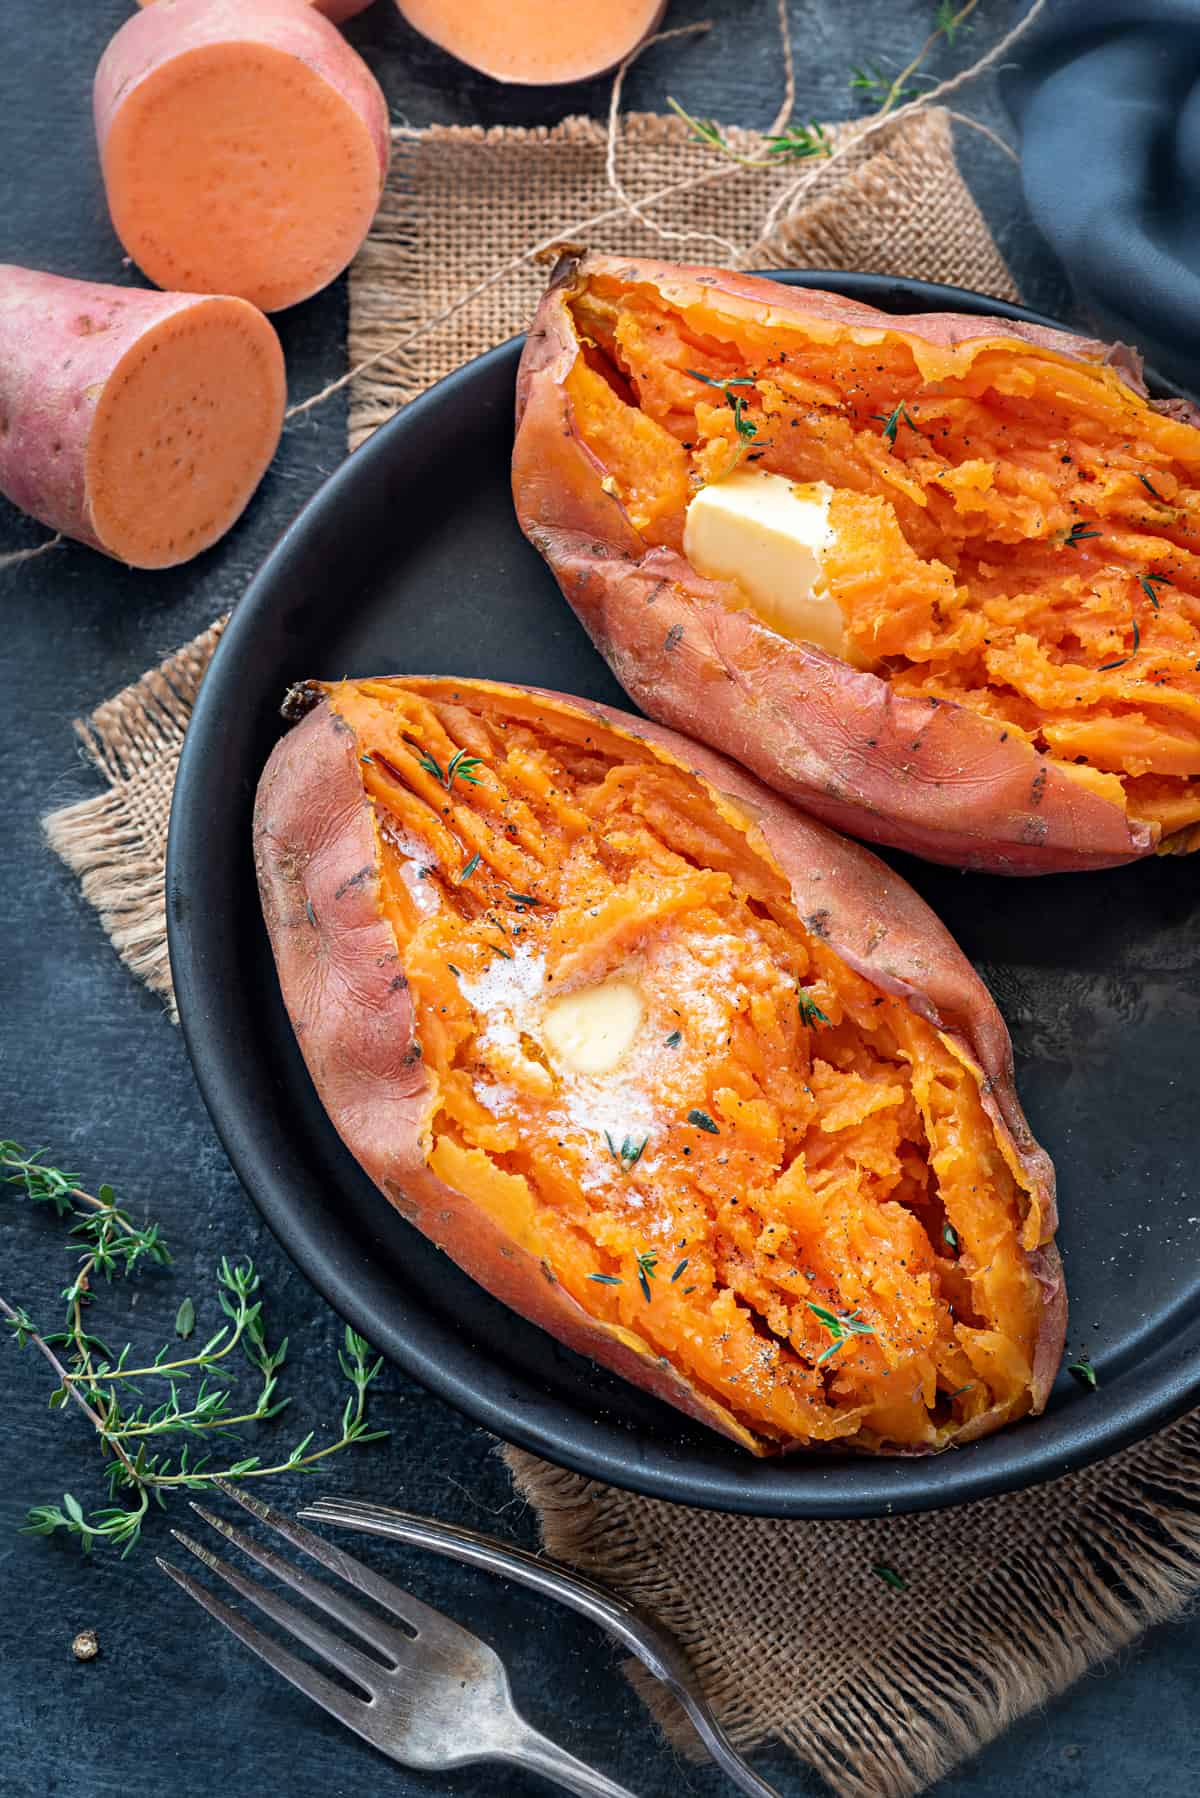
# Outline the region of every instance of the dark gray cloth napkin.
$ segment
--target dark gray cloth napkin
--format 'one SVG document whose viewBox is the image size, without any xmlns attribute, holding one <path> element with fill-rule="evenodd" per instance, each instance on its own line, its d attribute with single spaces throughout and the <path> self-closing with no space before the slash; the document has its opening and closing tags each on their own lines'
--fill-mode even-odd
<svg viewBox="0 0 1200 1798">
<path fill-rule="evenodd" d="M 1101 335 L 1136 343 L 1157 373 L 1194 391 L 1200 388 L 1200 0 L 1054 0 L 1019 49 L 1019 66 L 1003 72 L 1003 93 L 1021 131 L 1024 185 L 1033 218 L 1065 265 L 1080 302 Z"/>
</svg>

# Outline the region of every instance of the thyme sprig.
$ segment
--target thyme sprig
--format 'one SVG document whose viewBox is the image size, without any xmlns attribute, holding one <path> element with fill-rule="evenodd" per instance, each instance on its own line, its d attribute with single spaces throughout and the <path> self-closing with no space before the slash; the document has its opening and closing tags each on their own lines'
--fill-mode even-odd
<svg viewBox="0 0 1200 1798">
<path fill-rule="evenodd" d="M 890 414 L 877 414 L 871 415 L 873 419 L 883 424 L 882 436 L 888 444 L 889 454 L 894 450 L 899 426 L 901 422 L 920 435 L 919 427 L 908 411 L 906 404 L 902 400 Z"/>
<path fill-rule="evenodd" d="M 1139 586 L 1156 611 L 1160 609 L 1160 599 L 1154 588 L 1158 585 L 1173 585 L 1169 577 L 1159 574 L 1143 574 L 1138 576 Z"/>
<path fill-rule="evenodd" d="M 50 1166 L 41 1152 L 29 1155 L 12 1141 L 0 1141 L 2 1179 L 34 1204 L 48 1204 L 60 1218 L 71 1217 L 70 1245 L 83 1250 L 72 1280 L 61 1292 L 66 1311 L 63 1329 L 43 1332 L 26 1309 L 0 1296 L 0 1315 L 18 1348 L 33 1346 L 53 1368 L 58 1382 L 48 1401 L 55 1411 L 73 1405 L 86 1416 L 100 1439 L 109 1504 L 88 1513 L 73 1495 L 29 1509 L 27 1533 L 48 1535 L 64 1529 L 87 1553 L 100 1541 L 127 1553 L 136 1544 L 152 1501 L 162 1507 L 170 1488 L 205 1489 L 216 1476 L 238 1481 L 309 1467 L 352 1444 L 376 1440 L 389 1432 L 367 1428 L 365 1396 L 383 1367 L 363 1339 L 347 1327 L 338 1361 L 351 1387 L 336 1436 L 316 1449 L 311 1431 L 280 1461 L 243 1453 L 214 1468 L 207 1441 L 277 1417 L 291 1401 L 278 1395 L 279 1373 L 288 1355 L 287 1338 L 272 1348 L 265 1335 L 259 1277 L 251 1262 L 222 1259 L 217 1272 L 217 1299 L 226 1321 L 193 1351 L 179 1348 L 195 1331 L 195 1301 L 186 1297 L 175 1314 L 176 1343 L 162 1346 L 149 1361 L 139 1362 L 128 1342 L 115 1353 L 85 1322 L 95 1276 L 128 1278 L 141 1264 L 168 1267 L 172 1259 L 157 1224 L 136 1225 L 106 1184 L 89 1194 L 75 1174 Z M 249 1399 L 240 1398 L 230 1362 L 236 1351 L 255 1369 L 257 1383 Z M 143 1385 L 155 1381 L 166 1394 L 153 1403 L 143 1396 Z"/>
<path fill-rule="evenodd" d="M 808 1308 L 834 1339 L 830 1346 L 819 1357 L 816 1365 L 820 1367 L 843 1347 L 853 1336 L 873 1336 L 875 1332 L 874 1326 L 861 1319 L 857 1311 L 850 1313 L 843 1312 L 835 1313 L 820 1305 L 808 1300 Z"/>
<path fill-rule="evenodd" d="M 750 443 L 758 437 L 758 427 L 745 415 L 746 399 L 733 390 L 740 388 L 756 388 L 757 382 L 755 377 L 741 377 L 722 379 L 713 378 L 693 369 L 687 369 L 688 373 L 706 385 L 722 392 L 733 413 L 736 433 L 743 442 Z"/>
<path fill-rule="evenodd" d="M 636 1253 L 636 1261 L 637 1277 L 646 1303 L 651 1303 L 652 1297 L 649 1281 L 655 1278 L 658 1258 L 657 1252 L 653 1250 L 643 1250 Z"/>
<path fill-rule="evenodd" d="M 852 91 L 864 93 L 878 102 L 876 109 L 877 116 L 885 116 L 904 100 L 914 97 L 917 90 L 912 84 L 915 78 L 929 79 L 921 74 L 922 66 L 941 40 L 952 48 L 958 32 L 980 0 L 967 0 L 960 6 L 953 0 L 938 0 L 933 28 L 915 55 L 890 81 L 875 64 L 853 67 L 848 84 Z"/>
<path fill-rule="evenodd" d="M 482 758 L 470 754 L 464 749 L 457 750 L 444 771 L 436 758 L 429 750 L 422 749 L 418 763 L 423 770 L 434 776 L 446 790 L 450 791 L 456 778 L 474 786 L 482 783 L 473 771 L 482 765 Z"/>
<path fill-rule="evenodd" d="M 801 988 L 797 988 L 797 1001 L 801 1022 L 807 1027 L 812 1028 L 822 1025 L 828 1026 L 832 1022 L 808 992 Z"/>
<path fill-rule="evenodd" d="M 1086 540 L 1098 538 L 1103 534 L 1098 530 L 1089 528 L 1084 521 L 1076 521 L 1067 529 L 1054 533 L 1049 540 L 1053 544 L 1065 547 L 1075 547 Z"/>
<path fill-rule="evenodd" d="M 626 1134 L 620 1145 L 606 1129 L 604 1135 L 606 1144 L 612 1157 L 619 1162 L 624 1170 L 632 1168 L 640 1159 L 648 1143 L 648 1135 L 644 1135 L 640 1141 L 635 1141 L 632 1135 Z"/>
<path fill-rule="evenodd" d="M 784 160 L 802 160 L 827 157 L 833 154 L 833 146 L 823 126 L 814 119 L 789 125 L 780 131 L 763 138 L 765 149 L 757 154 L 746 154 L 733 146 L 713 120 L 696 117 L 688 112 L 677 100 L 669 96 L 667 102 L 670 108 L 690 129 L 695 141 L 717 151 L 733 162 L 748 168 L 762 168 Z"/>
</svg>

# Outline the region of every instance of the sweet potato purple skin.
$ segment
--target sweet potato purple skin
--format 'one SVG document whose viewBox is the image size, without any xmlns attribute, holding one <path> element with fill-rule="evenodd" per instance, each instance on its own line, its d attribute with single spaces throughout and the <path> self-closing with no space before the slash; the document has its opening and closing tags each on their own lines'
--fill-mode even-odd
<svg viewBox="0 0 1200 1798">
<path fill-rule="evenodd" d="M 778 1449 L 753 1437 L 727 1410 L 655 1358 L 638 1354 L 567 1295 L 534 1257 L 511 1242 L 465 1198 L 430 1173 L 419 1146 L 430 1081 L 416 1047 L 413 1008 L 390 925 L 381 914 L 375 828 L 359 773 L 357 738 L 350 726 L 324 701 L 275 747 L 259 784 L 254 821 L 254 852 L 263 909 L 287 1009 L 316 1090 L 347 1147 L 394 1206 L 486 1290 L 566 1344 L 758 1454 Z M 1008 1031 L 985 986 L 944 927 L 913 890 L 870 853 L 802 815 L 725 758 L 618 710 L 539 692 L 546 706 L 590 712 L 690 769 L 742 806 L 787 874 L 806 925 L 878 989 L 902 997 L 944 1034 L 981 1076 L 983 1103 L 1001 1141 L 1009 1146 L 1041 1208 L 1042 1241 L 1028 1259 L 1045 1295 L 1033 1376 L 1033 1411 L 1043 1409 L 1061 1357 L 1066 1327 L 1066 1294 L 1053 1237 L 1056 1223 L 1053 1165 L 1033 1138 L 1017 1099 Z M 487 700 L 513 690 L 488 681 L 420 680 L 420 691 Z M 987 1412 L 960 1431 L 959 1443 L 989 1433 L 1002 1419 Z"/>
<path fill-rule="evenodd" d="M 842 831 L 955 866 L 1019 875 L 1109 867 L 1147 856 L 1158 844 L 1157 828 L 1128 820 L 1122 808 L 1082 787 L 1045 756 L 966 706 L 896 694 L 885 680 L 817 649 L 784 638 L 747 611 L 730 611 L 720 586 L 703 579 L 679 553 L 646 546 L 616 497 L 601 487 L 607 471 L 580 437 L 565 382 L 581 350 L 568 303 L 576 284 L 599 272 L 655 286 L 680 306 L 712 300 L 714 289 L 732 313 L 761 320 L 765 312 L 901 331 L 944 348 L 979 339 L 1018 338 L 1088 362 L 1110 362 L 1142 392 L 1137 360 L 1126 350 L 1033 325 L 954 314 L 888 315 L 840 296 L 716 270 L 593 256 L 561 262 L 534 319 L 519 369 L 512 479 L 518 522 L 552 568 L 568 601 L 631 698 L 657 721 L 716 746 L 805 810 Z"/>
</svg>

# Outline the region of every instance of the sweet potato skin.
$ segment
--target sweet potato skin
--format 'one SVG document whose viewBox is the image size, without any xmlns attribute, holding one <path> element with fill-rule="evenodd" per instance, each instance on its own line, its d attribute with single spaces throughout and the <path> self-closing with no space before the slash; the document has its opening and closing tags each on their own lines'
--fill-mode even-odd
<svg viewBox="0 0 1200 1798">
<path fill-rule="evenodd" d="M 374 826 L 358 770 L 358 742 L 350 726 L 324 701 L 275 747 L 260 782 L 254 821 L 254 852 L 264 913 L 287 1008 L 315 1087 L 343 1141 L 389 1200 L 486 1290 L 563 1342 L 757 1453 L 772 1452 L 725 1409 L 621 1331 L 586 1315 L 525 1246 L 507 1239 L 465 1199 L 428 1171 L 419 1144 L 430 1084 L 415 1044 L 413 1011 L 390 926 L 382 919 Z M 1053 1237 L 1056 1222 L 1053 1168 L 1030 1133 L 1016 1096 L 1009 1035 L 987 990 L 948 933 L 914 892 L 867 851 L 800 815 L 732 762 L 669 731 L 612 709 L 539 691 L 542 705 L 587 711 L 694 771 L 742 809 L 786 872 L 807 925 L 877 988 L 905 998 L 935 1026 L 980 1080 L 983 1101 L 1002 1148 L 1021 1172 L 1041 1212 L 1041 1242 L 1029 1258 L 1045 1296 L 1034 1369 L 1033 1409 L 1043 1407 L 1061 1355 L 1066 1325 L 1066 1296 Z M 427 695 L 452 691 L 468 700 L 515 691 L 490 682 L 430 679 L 409 683 Z M 957 1440 L 984 1434 L 1004 1420 L 987 1412 L 964 1428 Z"/>
<path fill-rule="evenodd" d="M 972 343 L 1020 339 L 1079 362 L 1112 364 L 1131 385 L 1143 392 L 1136 360 L 1128 351 L 1034 325 L 953 314 L 885 315 L 851 300 L 719 270 L 573 254 L 562 261 L 535 317 L 520 365 L 512 479 L 521 528 L 545 557 L 577 615 L 633 700 L 656 720 L 715 745 L 814 816 L 866 840 L 909 850 L 935 862 L 1016 875 L 1109 867 L 1137 859 L 1157 848 L 1157 827 L 1128 820 L 1121 808 L 1083 787 L 1042 754 L 964 706 L 895 694 L 885 680 L 816 649 L 781 637 L 748 612 L 730 612 L 717 585 L 701 578 L 681 555 L 646 546 L 616 498 L 601 487 L 606 473 L 579 434 L 565 382 L 581 350 L 567 303 L 576 283 L 599 273 L 654 286 L 680 307 L 710 301 L 713 288 L 732 314 L 760 322 L 773 316 L 823 320 L 838 327 L 899 329 L 912 338 L 933 379 Z"/>
<path fill-rule="evenodd" d="M 0 265 L 0 490 L 17 506 L 54 530 L 106 553 L 112 553 L 96 533 L 87 492 L 87 451 L 92 424 L 107 382 L 124 356 L 150 328 L 175 315 L 203 307 L 242 308 L 268 331 L 269 327 L 246 301 L 199 295 L 157 292 L 78 281 L 11 265 Z M 278 352 L 278 410 L 281 430 L 285 395 L 282 351 Z"/>
</svg>

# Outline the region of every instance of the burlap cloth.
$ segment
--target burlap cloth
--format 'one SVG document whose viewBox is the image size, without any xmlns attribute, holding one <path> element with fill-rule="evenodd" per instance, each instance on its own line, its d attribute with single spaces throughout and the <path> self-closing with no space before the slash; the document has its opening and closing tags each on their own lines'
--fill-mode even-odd
<svg viewBox="0 0 1200 1798">
<path fill-rule="evenodd" d="M 687 1646 L 716 1708 L 742 1745 L 781 1739 L 842 1794 L 910 1796 L 1154 1622 L 1175 1613 L 1200 1585 L 1200 1412 L 1136 1448 L 1042 1489 L 927 1516 L 855 1522 L 782 1523 L 700 1513 L 621 1493 L 507 1450 L 516 1484 L 540 1512 L 546 1546 L 658 1614 Z M 580 225 L 613 208 L 600 127 L 575 119 L 552 131 L 443 129 L 397 133 L 395 165 L 378 223 L 351 274 L 351 365 L 443 312 L 451 315 L 355 381 L 350 432 L 355 443 L 415 391 L 525 324 L 545 275 L 521 254 L 540 238 L 578 235 Z M 789 172 L 735 172 L 654 207 L 659 225 L 728 240 L 748 263 L 855 267 L 952 281 L 1009 296 L 1013 284 L 955 166 L 946 116 L 926 113 L 821 174 L 804 205 L 764 240 L 757 226 Z M 189 712 L 220 631 L 219 622 L 76 727 L 107 789 L 46 819 L 48 839 L 77 875 L 123 960 L 172 1006 L 165 938 L 164 855 L 170 794 Z M 714 167 L 676 121 L 645 117 L 626 121 L 619 170 L 644 195 Z M 585 232 L 598 247 L 715 259 L 715 244 L 663 239 L 621 211 Z M 898 1592 L 871 1571 L 883 1562 L 905 1579 Z M 667 1714 L 666 1726 L 686 1746 L 686 1727 Z"/>
</svg>

